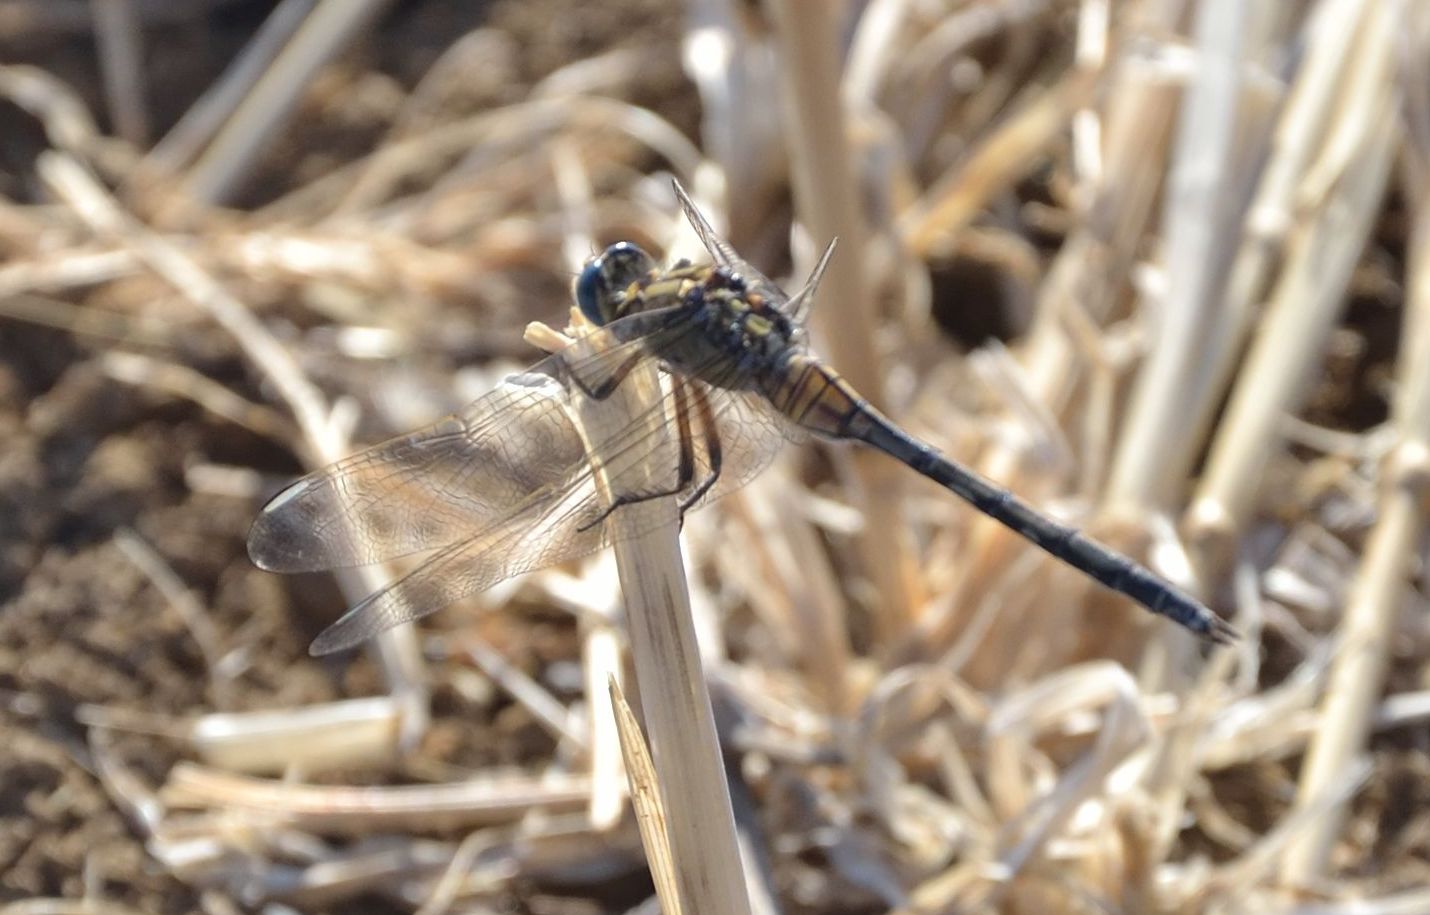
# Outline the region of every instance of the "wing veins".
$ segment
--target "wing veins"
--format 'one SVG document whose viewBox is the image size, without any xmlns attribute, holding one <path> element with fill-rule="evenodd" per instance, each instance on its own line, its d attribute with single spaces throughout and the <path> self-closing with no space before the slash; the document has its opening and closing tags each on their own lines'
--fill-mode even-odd
<svg viewBox="0 0 1430 915">
<path fill-rule="evenodd" d="M 594 483 L 594 468 L 589 462 L 560 489 L 534 495 L 494 525 L 443 548 L 414 569 L 355 606 L 316 639 L 312 651 L 320 655 L 342 650 L 396 625 L 418 619 L 510 577 L 593 552 L 611 542 L 607 524 L 581 531 L 582 521 L 605 513 L 605 501 Z M 720 385 L 710 385 L 682 375 L 675 383 L 696 385 L 709 400 L 712 422 L 705 434 L 720 435 L 719 420 L 740 403 L 775 416 L 764 408 L 764 402 Z M 631 449 L 644 448 L 648 434 L 630 435 L 640 427 L 640 422 L 624 424 L 617 436 L 605 441 L 608 445 L 628 436 L 613 452 L 603 447 L 602 461 L 626 457 Z M 734 363 L 722 355 L 712 357 L 700 368 L 732 382 L 739 377 Z M 750 476 L 768 461 L 776 449 L 771 448 L 768 455 L 754 454 L 759 466 L 733 467 L 737 480 Z M 660 399 L 661 407 L 671 398 L 674 386 L 669 386 Z M 574 503 L 561 508 L 579 489 L 585 491 Z M 709 493 L 698 504 L 709 504 Z M 494 563 L 491 558 L 498 549 L 501 553 Z M 631 533 L 648 533 L 647 527 Z"/>
</svg>

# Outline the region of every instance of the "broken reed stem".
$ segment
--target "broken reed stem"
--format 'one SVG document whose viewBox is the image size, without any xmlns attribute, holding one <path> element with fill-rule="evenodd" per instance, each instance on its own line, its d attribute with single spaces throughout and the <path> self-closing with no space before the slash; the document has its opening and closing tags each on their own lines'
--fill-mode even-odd
<svg viewBox="0 0 1430 915">
<path fill-rule="evenodd" d="M 829 362 L 875 405 L 883 408 L 883 375 L 874 342 L 876 337 L 865 270 L 865 232 L 857 195 L 841 94 L 840 39 L 848 6 L 823 0 L 773 0 L 771 6 L 779 35 L 786 141 L 791 153 L 792 180 L 799 219 L 817 246 L 838 237 L 840 248 L 830 264 L 811 315 Z M 871 619 L 878 642 L 888 645 L 905 633 L 924 598 L 918 593 L 912 546 L 902 515 L 902 474 L 882 456 L 855 449 L 851 459 L 861 487 L 865 525 L 857 540 L 865 570 L 880 594 Z"/>
<path fill-rule="evenodd" d="M 613 545 L 624 598 L 638 693 L 666 811 L 679 811 L 667 824 L 683 910 L 707 915 L 750 915 L 750 905 L 740 858 L 731 801 L 693 621 L 679 543 L 679 511 L 675 497 L 660 497 L 622 506 L 605 520 Z M 662 486 L 658 469 L 678 465 L 663 412 L 655 408 L 662 396 L 660 375 L 653 365 L 634 371 L 604 400 L 579 397 L 575 419 L 589 441 L 620 439 L 666 442 L 647 454 L 644 449 L 623 449 L 594 465 L 598 484 L 609 501 L 619 479 L 619 491 L 658 491 Z"/>
<path fill-rule="evenodd" d="M 662 800 L 659 782 L 651 756 L 635 716 L 623 695 L 613 675 L 608 680 L 608 694 L 624 760 L 630 795 L 643 845 L 663 915 L 681 915 L 684 911 L 678 886 L 679 882 L 670 846 L 668 820 Z"/>
<path fill-rule="evenodd" d="M 382 696 L 339 701 L 279 710 L 207 714 L 194 721 L 188 737 L 195 752 L 207 762 L 230 772 L 278 775 L 288 771 L 317 772 L 372 763 L 391 762 L 402 722 L 402 706 L 391 697 Z"/>
</svg>

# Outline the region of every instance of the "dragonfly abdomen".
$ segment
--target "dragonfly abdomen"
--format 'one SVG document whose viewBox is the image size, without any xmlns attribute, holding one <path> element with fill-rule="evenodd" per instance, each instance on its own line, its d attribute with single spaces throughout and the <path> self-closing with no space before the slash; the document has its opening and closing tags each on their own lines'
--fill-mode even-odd
<svg viewBox="0 0 1430 915">
<path fill-rule="evenodd" d="M 1133 560 L 1105 546 L 1072 527 L 1055 522 L 1003 488 L 951 460 L 932 447 L 908 435 L 866 404 L 844 423 L 846 437 L 857 438 L 881 450 L 949 490 L 1059 560 L 1069 564 L 1111 590 L 1122 593 L 1150 611 L 1166 617 L 1212 641 L 1225 644 L 1236 638 L 1233 628 L 1192 596 L 1188 595 Z"/>
<path fill-rule="evenodd" d="M 789 352 L 769 370 L 761 374 L 759 389 L 786 417 L 807 430 L 835 439 L 862 438 L 860 428 L 867 423 L 867 415 L 873 409 L 864 398 L 835 371 L 815 358 L 801 352 Z"/>
</svg>

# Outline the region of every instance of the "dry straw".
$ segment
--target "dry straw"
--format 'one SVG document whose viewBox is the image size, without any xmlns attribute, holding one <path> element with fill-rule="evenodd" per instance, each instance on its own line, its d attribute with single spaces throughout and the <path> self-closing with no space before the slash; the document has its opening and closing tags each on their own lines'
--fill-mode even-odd
<svg viewBox="0 0 1430 915">
<path fill-rule="evenodd" d="M 295 607 L 289 621 L 326 619 L 341 609 L 317 590 L 285 589 L 234 553 L 220 581 L 121 525 L 103 542 L 151 589 L 103 590 L 105 621 L 153 628 L 171 655 L 193 647 L 191 705 L 135 708 L 141 688 L 78 705 L 91 771 L 173 893 L 197 892 L 214 908 L 355 909 L 379 895 L 393 911 L 551 909 L 553 894 L 589 893 L 607 906 L 643 867 L 647 851 L 666 910 L 741 912 L 1427 912 L 1425 559 L 1430 474 L 1430 7 L 1416 2 L 1245 4 L 1233 0 L 699 1 L 649 50 L 618 49 L 551 73 L 522 97 L 471 111 L 463 85 L 512 51 L 495 27 L 458 38 L 413 90 L 382 106 L 367 153 L 306 181 L 316 171 L 293 155 L 291 186 L 261 194 L 271 139 L 301 132 L 304 117 L 352 116 L 324 91 L 323 62 L 346 57 L 381 4 L 282 2 L 236 62 L 165 138 L 143 150 L 153 4 L 93 3 L 110 137 L 79 95 L 42 68 L 0 66 L 0 94 L 43 128 L 32 186 L 40 200 L 0 200 L 0 334 L 59 327 L 76 341 L 65 362 L 132 389 L 136 402 L 191 404 L 210 427 L 320 466 L 344 454 L 360 409 L 364 437 L 413 425 L 487 389 L 512 362 L 531 358 L 519 329 L 554 315 L 580 262 L 609 240 L 632 239 L 663 254 L 698 257 L 668 189 L 673 173 L 743 253 L 772 276 L 839 236 L 840 247 L 813 308 L 814 341 L 824 357 L 904 425 L 1063 519 L 1073 521 L 1198 591 L 1245 637 L 1210 657 L 879 456 L 792 448 L 761 480 L 684 523 L 682 560 L 673 505 L 661 501 L 621 508 L 616 573 L 605 559 L 548 571 L 465 602 L 419 641 L 411 628 L 378 641 L 376 676 L 359 661 L 317 663 L 219 605 L 240 582 Z M 660 113 L 633 100 L 661 50 L 681 57 L 702 104 L 699 143 L 677 126 L 692 122 L 681 103 Z M 248 516 L 280 480 L 187 455 L 183 479 Z M 963 358 L 936 324 L 1007 302 L 1028 316 L 1008 345 Z M 33 681 L 27 664 L 6 688 L 40 742 L 75 727 L 43 721 L 63 684 Z M 660 377 L 632 378 L 610 402 L 582 404 L 578 420 L 596 437 L 659 394 Z M 25 441 L 46 441 L 54 397 L 32 397 L 20 415 Z M 338 573 L 345 600 L 356 601 L 386 581 L 387 570 Z M 255 657 L 289 649 L 276 684 L 255 674 Z M 23 589 L 7 621 L 49 605 Z M 33 20 L 58 32 L 75 24 L 58 7 Z M 215 204 L 249 191 L 263 201 L 242 213 Z M 243 378 L 196 353 L 236 353 Z"/>
</svg>

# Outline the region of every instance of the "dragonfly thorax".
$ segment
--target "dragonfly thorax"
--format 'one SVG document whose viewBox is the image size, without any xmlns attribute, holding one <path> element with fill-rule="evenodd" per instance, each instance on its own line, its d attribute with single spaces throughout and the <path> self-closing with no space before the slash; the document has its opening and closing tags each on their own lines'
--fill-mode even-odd
<svg viewBox="0 0 1430 915">
<path fill-rule="evenodd" d="M 777 372 L 796 347 L 797 328 L 760 289 L 751 287 L 744 277 L 725 266 L 700 266 L 680 265 L 642 285 L 638 295 L 646 309 L 679 306 L 668 333 L 651 335 L 651 342 L 661 359 L 676 371 L 699 378 L 714 386 L 732 389 L 753 389 L 763 387 L 765 377 Z"/>
<path fill-rule="evenodd" d="M 799 328 L 779 307 L 779 292 L 760 282 L 753 283 L 729 265 L 695 265 L 683 260 L 666 270 L 658 270 L 652 257 L 636 245 L 624 242 L 612 245 L 586 265 L 577 282 L 575 293 L 580 309 L 590 320 L 603 326 L 633 314 L 658 312 L 666 315 L 660 326 L 644 328 L 649 347 L 672 368 L 724 388 L 761 388 L 766 379 L 778 373 L 789 356 L 798 349 Z"/>
<path fill-rule="evenodd" d="M 776 308 L 762 292 L 749 290 L 743 278 L 723 267 L 712 268 L 703 289 L 701 302 L 704 312 L 701 322 L 731 354 L 748 354 L 763 364 L 788 350 L 794 342 L 796 329 L 788 317 Z"/>
</svg>

